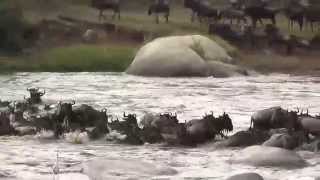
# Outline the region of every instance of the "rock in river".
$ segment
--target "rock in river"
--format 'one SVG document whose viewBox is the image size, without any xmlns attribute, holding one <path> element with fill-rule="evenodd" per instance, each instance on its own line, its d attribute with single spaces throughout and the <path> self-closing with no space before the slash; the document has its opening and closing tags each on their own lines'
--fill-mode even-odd
<svg viewBox="0 0 320 180">
<path fill-rule="evenodd" d="M 233 161 L 239 163 L 243 163 L 255 166 L 273 166 L 284 167 L 288 168 L 303 167 L 307 165 L 306 161 L 299 156 L 296 152 L 277 147 L 257 146 L 252 146 L 245 148 L 241 153 L 237 155 L 235 160 Z"/>
<path fill-rule="evenodd" d="M 224 48 L 214 41 L 204 36 L 198 35 L 189 35 L 185 36 L 175 36 L 159 38 L 156 39 L 142 47 L 138 52 L 133 62 L 126 71 L 129 74 L 145 76 L 173 77 L 182 76 L 204 76 L 225 77 L 241 75 L 247 75 L 247 71 L 234 64 L 234 60 L 228 54 Z"/>
</svg>

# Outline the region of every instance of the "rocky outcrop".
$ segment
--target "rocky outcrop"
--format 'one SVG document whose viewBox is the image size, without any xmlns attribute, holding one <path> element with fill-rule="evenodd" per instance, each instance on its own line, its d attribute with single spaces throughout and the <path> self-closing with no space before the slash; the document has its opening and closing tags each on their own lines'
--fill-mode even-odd
<svg viewBox="0 0 320 180">
<path fill-rule="evenodd" d="M 204 76 L 225 77 L 241 75 L 247 75 L 247 71 L 233 64 L 234 60 L 229 56 L 225 50 L 214 41 L 206 37 L 199 35 L 191 35 L 187 36 L 175 36 L 160 38 L 156 39 L 142 47 L 138 52 L 133 62 L 126 71 L 129 74 L 145 76 L 176 77 L 174 76 Z"/>
</svg>

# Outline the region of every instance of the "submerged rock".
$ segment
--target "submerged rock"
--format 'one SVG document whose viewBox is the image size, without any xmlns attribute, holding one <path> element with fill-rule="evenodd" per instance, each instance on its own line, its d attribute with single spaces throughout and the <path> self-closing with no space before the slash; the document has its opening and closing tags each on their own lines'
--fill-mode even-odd
<svg viewBox="0 0 320 180">
<path fill-rule="evenodd" d="M 90 179 L 100 180 L 116 178 L 120 176 L 124 176 L 130 178 L 135 178 L 139 179 L 144 178 L 150 178 L 156 176 L 170 176 L 174 175 L 178 173 L 175 169 L 142 161 L 133 159 L 96 159 L 88 162 L 84 164 L 84 173 L 90 177 Z"/>
<path fill-rule="evenodd" d="M 227 54 L 226 50 L 219 45 L 214 41 L 204 36 L 198 35 L 191 35 L 187 36 L 175 36 L 160 38 L 156 39 L 142 47 L 137 54 L 133 62 L 126 71 L 129 74 L 145 76 L 175 77 L 178 76 L 205 76 L 226 77 L 238 75 L 247 75 L 247 71 L 237 66 L 232 64 L 234 60 Z"/>
<path fill-rule="evenodd" d="M 243 163 L 255 166 L 273 166 L 284 167 L 288 168 L 303 167 L 307 165 L 307 162 L 295 152 L 280 148 L 276 147 L 258 146 L 251 146 L 247 148 L 246 148 L 240 152 L 234 162 L 239 163 Z"/>
<path fill-rule="evenodd" d="M 215 146 L 218 147 L 243 147 L 260 144 L 269 138 L 269 136 L 266 132 L 260 131 L 240 131 L 231 136 L 227 139 L 216 143 Z"/>
<path fill-rule="evenodd" d="M 256 173 L 242 173 L 244 174 L 240 174 L 232 176 L 226 179 L 229 180 L 264 180 L 263 177 Z"/>
<path fill-rule="evenodd" d="M 263 146 L 266 146 L 277 147 L 291 150 L 297 148 L 301 143 L 302 145 L 304 134 L 300 133 L 299 135 L 298 132 L 292 135 L 286 134 L 288 133 L 277 134 L 273 134 L 268 140 L 263 143 Z"/>
</svg>

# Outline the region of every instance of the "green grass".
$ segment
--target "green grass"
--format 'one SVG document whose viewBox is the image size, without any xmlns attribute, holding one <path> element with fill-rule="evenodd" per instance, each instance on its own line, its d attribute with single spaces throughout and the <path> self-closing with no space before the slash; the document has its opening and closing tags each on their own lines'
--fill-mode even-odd
<svg viewBox="0 0 320 180">
<path fill-rule="evenodd" d="M 35 56 L 26 57 L 12 58 L 0 59 L 0 72 L 14 72 L 18 71 L 37 72 L 62 72 L 101 71 L 123 72 L 130 64 L 133 60 L 136 49 L 133 47 L 119 46 L 110 46 L 102 47 L 104 46 L 86 45 L 74 45 L 74 46 L 54 48 L 41 53 Z"/>
</svg>

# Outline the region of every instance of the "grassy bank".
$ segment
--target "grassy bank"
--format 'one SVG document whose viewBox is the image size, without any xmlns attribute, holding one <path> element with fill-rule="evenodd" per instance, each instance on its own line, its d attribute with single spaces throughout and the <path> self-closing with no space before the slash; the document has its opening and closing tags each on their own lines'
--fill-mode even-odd
<svg viewBox="0 0 320 180">
<path fill-rule="evenodd" d="M 106 71 L 121 72 L 125 70 L 130 64 L 134 57 L 136 49 L 135 47 L 125 46 L 119 46 L 85 45 L 80 44 L 66 47 L 60 47 L 47 50 L 36 55 L 26 56 L 22 57 L 6 58 L 0 58 L 0 72 L 16 72 L 20 71 L 37 72 L 70 72 L 93 71 Z"/>
</svg>

